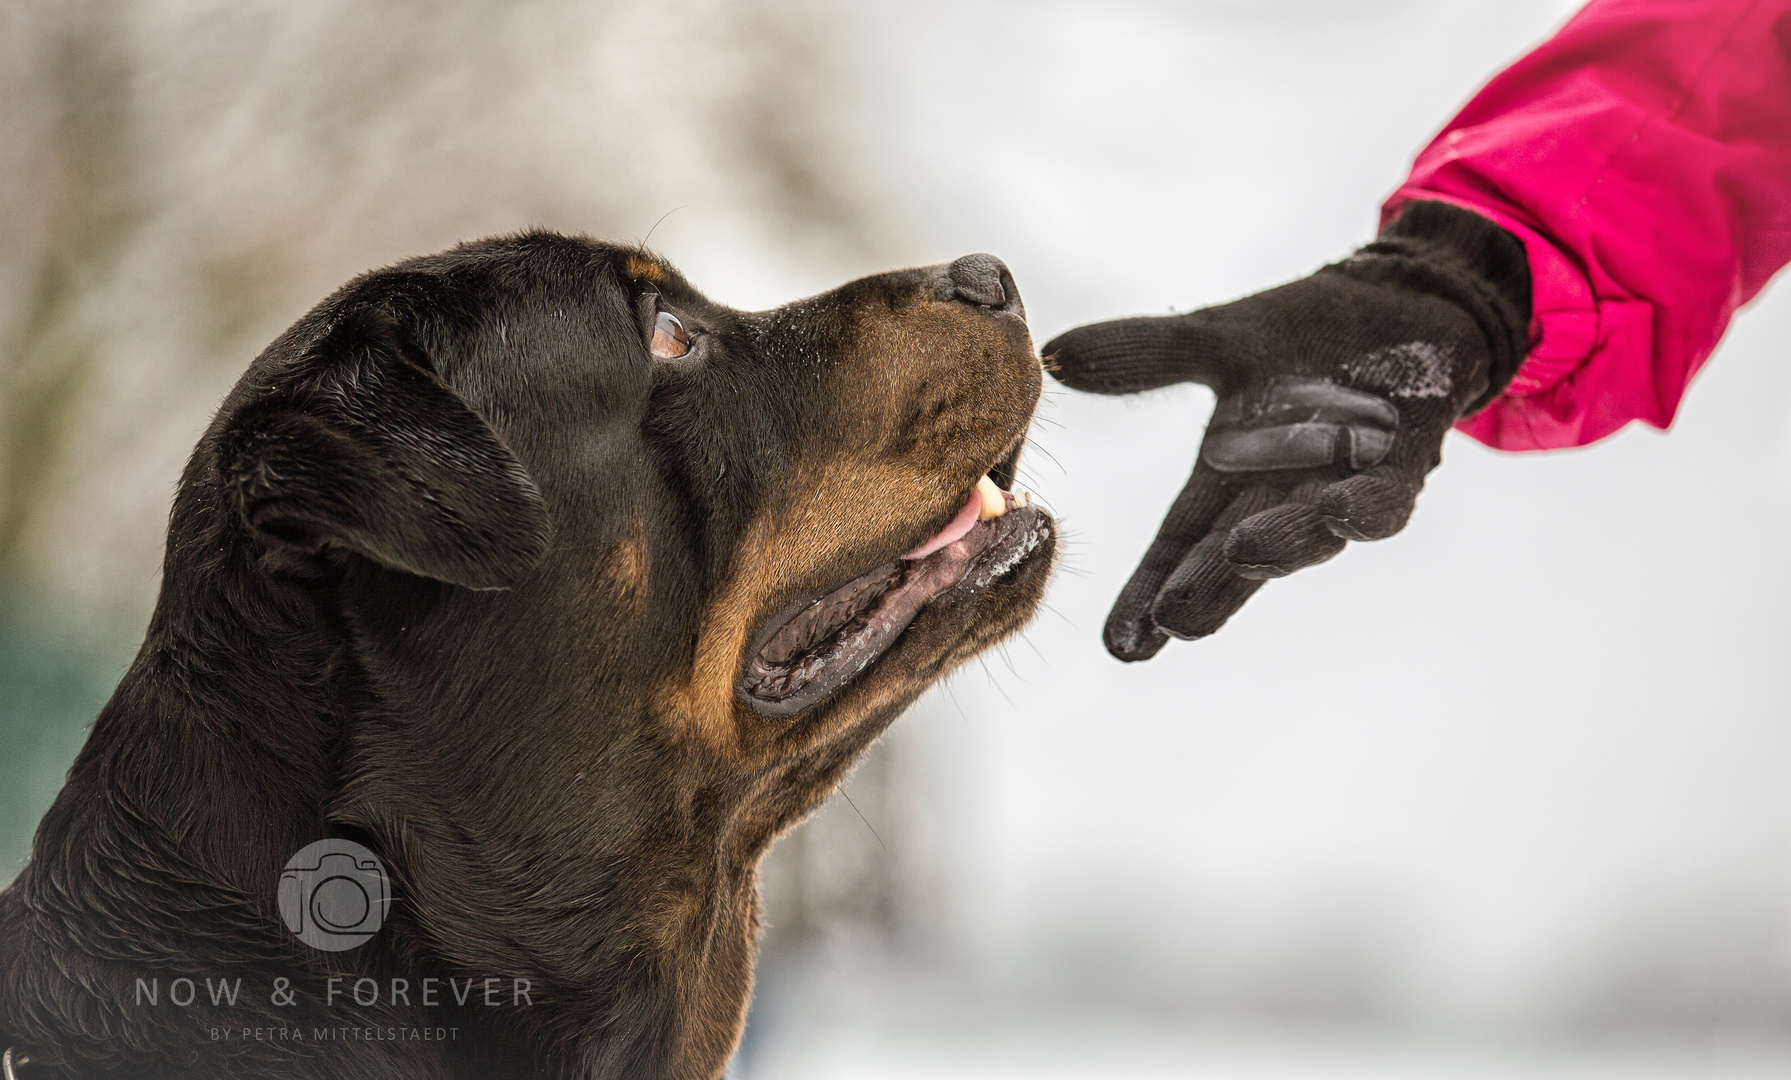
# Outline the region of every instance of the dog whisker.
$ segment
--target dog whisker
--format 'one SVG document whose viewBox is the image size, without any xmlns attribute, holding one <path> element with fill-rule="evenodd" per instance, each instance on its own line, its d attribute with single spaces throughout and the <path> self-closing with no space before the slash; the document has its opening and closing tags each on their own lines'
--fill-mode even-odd
<svg viewBox="0 0 1791 1080">
<path fill-rule="evenodd" d="M 941 684 L 946 694 L 951 700 L 961 719 L 964 723 L 969 724 L 968 717 L 956 696 L 952 684 L 958 676 L 955 671 L 945 679 Z"/>
<path fill-rule="evenodd" d="M 1046 602 L 1041 602 L 1040 607 L 1061 619 L 1073 630 L 1080 634 L 1081 629 L 1072 619 L 1063 613 L 1053 605 Z"/>
<path fill-rule="evenodd" d="M 645 251 L 653 233 L 664 220 L 679 210 L 686 208 L 687 203 L 668 210 L 657 219 L 644 238 L 639 241 L 639 247 Z"/>
<path fill-rule="evenodd" d="M 888 849 L 877 832 L 848 793 L 842 788 L 839 793 L 851 807 L 876 840 L 884 853 L 888 855 Z"/>
<path fill-rule="evenodd" d="M 1001 685 L 987 665 L 985 657 L 979 656 L 978 661 L 982 667 L 990 684 L 1007 702 L 1009 706 L 1017 710 L 1018 706 Z"/>
</svg>

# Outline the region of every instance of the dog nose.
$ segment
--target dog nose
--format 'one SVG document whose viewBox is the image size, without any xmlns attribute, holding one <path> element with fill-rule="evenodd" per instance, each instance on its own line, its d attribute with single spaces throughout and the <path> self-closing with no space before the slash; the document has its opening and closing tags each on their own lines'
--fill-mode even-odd
<svg viewBox="0 0 1791 1080">
<path fill-rule="evenodd" d="M 947 272 L 955 298 L 965 302 L 1017 314 L 1024 320 L 1024 308 L 1010 271 L 1000 259 L 992 255 L 980 253 L 961 257 L 948 265 Z"/>
</svg>

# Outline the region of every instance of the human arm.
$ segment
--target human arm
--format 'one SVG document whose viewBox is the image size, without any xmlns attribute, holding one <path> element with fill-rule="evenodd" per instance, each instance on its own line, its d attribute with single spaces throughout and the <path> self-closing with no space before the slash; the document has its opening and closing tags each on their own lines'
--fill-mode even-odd
<svg viewBox="0 0 1791 1080">
<path fill-rule="evenodd" d="M 1383 212 L 1388 229 L 1415 203 L 1451 203 L 1513 241 L 1529 270 L 1520 299 L 1527 324 L 1511 367 L 1503 330 L 1453 340 L 1458 364 L 1443 365 L 1457 414 L 1441 423 L 1352 375 L 1378 353 L 1378 369 L 1405 356 L 1412 364 L 1398 378 L 1422 379 L 1428 354 L 1363 331 L 1364 319 L 1397 337 L 1415 303 L 1431 313 L 1404 345 L 1450 335 L 1459 321 L 1422 302 L 1423 286 L 1389 280 L 1378 294 L 1339 289 L 1340 263 L 1300 282 L 1190 315 L 1096 323 L 1061 336 L 1043 349 L 1061 380 L 1074 387 L 1118 394 L 1185 380 L 1210 384 L 1221 397 L 1196 470 L 1108 619 L 1106 644 L 1120 659 L 1146 660 L 1172 636 L 1197 637 L 1214 632 L 1264 580 L 1337 555 L 1347 539 L 1374 539 L 1399 531 L 1451 425 L 1504 450 L 1590 443 L 1637 419 L 1663 427 L 1734 313 L 1791 255 L 1791 0 L 1595 0 L 1548 41 L 1490 82 L 1427 148 Z M 1311 463 L 1312 426 L 1296 433 L 1261 391 L 1280 375 L 1327 381 L 1343 391 L 1377 394 L 1399 414 L 1392 438 L 1404 467 L 1395 479 L 1384 461 L 1364 462 L 1341 440 L 1323 467 Z M 1375 439 L 1373 409 L 1340 405 L 1328 415 L 1339 440 Z M 1504 244 L 1477 244 L 1471 249 L 1497 257 L 1466 270 L 1487 282 L 1511 282 Z M 1228 472 L 1215 467 L 1246 435 L 1257 449 L 1252 468 Z M 1375 504 L 1367 526 L 1338 502 L 1345 495 Z M 1263 428 L 1288 428 L 1280 461 L 1264 443 Z M 1441 265 L 1463 270 L 1459 257 L 1432 252 Z"/>
</svg>

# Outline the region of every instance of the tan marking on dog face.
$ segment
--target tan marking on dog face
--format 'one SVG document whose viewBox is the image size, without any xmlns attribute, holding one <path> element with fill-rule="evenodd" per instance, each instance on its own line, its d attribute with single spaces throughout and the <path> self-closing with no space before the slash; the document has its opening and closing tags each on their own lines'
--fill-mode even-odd
<svg viewBox="0 0 1791 1080">
<path fill-rule="evenodd" d="M 716 897 L 715 918 L 702 942 L 681 958 L 685 963 L 675 979 L 680 1023 L 676 1026 L 668 1076 L 697 1078 L 719 1076 L 737 1047 L 746 1020 L 755 955 L 757 880 L 748 874 L 741 887 L 725 890 Z"/>
<path fill-rule="evenodd" d="M 619 602 L 631 610 L 638 610 L 647 591 L 649 563 L 644 541 L 638 531 L 611 545 L 599 562 L 597 570 L 598 579 Z"/>
<path fill-rule="evenodd" d="M 1043 379 L 1027 338 L 1005 333 L 987 319 L 948 302 L 916 301 L 895 316 L 864 320 L 851 351 L 838 362 L 824 389 L 830 435 L 825 444 L 802 448 L 789 483 L 750 524 L 730 576 L 704 613 L 691 677 L 662 696 L 667 721 L 683 726 L 713 748 L 738 751 L 744 733 L 763 733 L 767 725 L 738 701 L 736 686 L 744 651 L 763 622 L 795 591 L 826 590 L 901 554 L 929 522 L 956 508 L 979 477 L 1027 426 Z"/>
<path fill-rule="evenodd" d="M 865 548 L 866 537 L 895 536 L 912 527 L 916 514 L 901 508 L 924 505 L 927 496 L 937 497 L 936 486 L 891 463 L 859 459 L 833 462 L 819 468 L 798 468 L 792 488 L 801 494 L 781 512 L 761 516 L 752 523 L 736 563 L 736 572 L 705 612 L 690 680 L 676 691 L 679 712 L 708 745 L 731 748 L 737 741 L 740 704 L 734 691 L 743 654 L 757 628 L 778 603 L 774 598 L 795 587 L 810 583 L 817 568 L 834 564 Z M 863 508 L 854 503 L 866 493 L 876 493 L 881 505 Z M 863 570 L 901 554 L 893 550 L 865 561 Z M 841 583 L 853 575 L 848 571 L 840 576 Z"/>
<path fill-rule="evenodd" d="M 692 928 L 703 912 L 706 889 L 696 883 L 687 881 L 666 886 L 652 901 L 652 908 L 645 917 L 642 928 L 648 940 L 661 950 L 669 954 L 675 954 L 686 948 Z"/>
<path fill-rule="evenodd" d="M 656 285 L 664 285 L 671 277 L 665 266 L 648 254 L 641 252 L 635 252 L 627 255 L 624 262 L 624 273 L 633 280 L 645 280 Z"/>
</svg>

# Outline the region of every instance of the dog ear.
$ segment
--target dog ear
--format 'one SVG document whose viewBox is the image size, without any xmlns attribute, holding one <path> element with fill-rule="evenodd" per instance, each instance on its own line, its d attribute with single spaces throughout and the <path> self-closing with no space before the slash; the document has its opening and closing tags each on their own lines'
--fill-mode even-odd
<svg viewBox="0 0 1791 1080">
<path fill-rule="evenodd" d="M 351 550 L 383 566 L 475 589 L 512 587 L 541 559 L 549 543 L 550 521 L 542 497 L 522 464 L 491 427 L 404 342 L 392 314 L 376 308 L 363 308 L 343 317 L 298 364 L 296 379 L 246 407 L 226 426 L 219 462 L 221 473 L 248 528 L 273 547 L 310 555 L 328 548 Z"/>
</svg>

